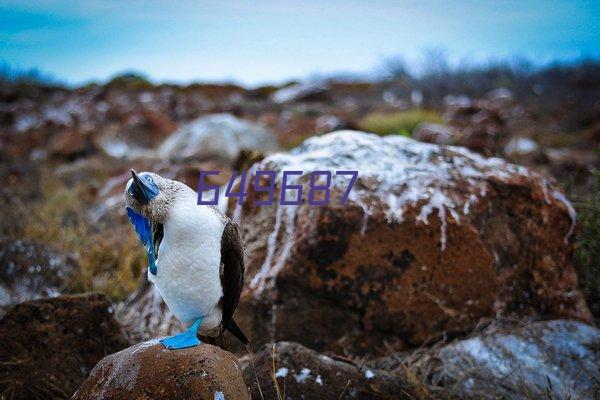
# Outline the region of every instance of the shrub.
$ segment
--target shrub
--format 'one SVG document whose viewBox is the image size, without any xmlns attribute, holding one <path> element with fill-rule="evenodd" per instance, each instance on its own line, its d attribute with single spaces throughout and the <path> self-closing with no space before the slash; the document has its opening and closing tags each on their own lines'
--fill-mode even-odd
<svg viewBox="0 0 600 400">
<path fill-rule="evenodd" d="M 128 72 L 113 77 L 110 81 L 106 83 L 106 87 L 111 88 L 130 90 L 143 89 L 145 90 L 153 88 L 153 84 L 142 74 L 134 72 Z"/>
<path fill-rule="evenodd" d="M 415 128 L 422 122 L 440 123 L 444 122 L 440 115 L 433 111 L 422 109 L 412 109 L 393 113 L 383 113 L 377 112 L 369 114 L 362 119 L 359 123 L 360 128 L 366 131 L 375 133 L 380 135 L 399 134 L 406 136 L 410 136 Z"/>
</svg>

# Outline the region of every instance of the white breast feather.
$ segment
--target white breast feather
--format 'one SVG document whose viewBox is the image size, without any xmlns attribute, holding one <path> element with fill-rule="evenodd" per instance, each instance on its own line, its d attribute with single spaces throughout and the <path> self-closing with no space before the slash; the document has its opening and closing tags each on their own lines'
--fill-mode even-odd
<svg viewBox="0 0 600 400">
<path fill-rule="evenodd" d="M 196 196 L 177 199 L 170 212 L 167 221 L 164 225 L 164 235 L 159 251 L 157 276 L 149 274 L 149 280 L 155 284 L 165 302 L 180 321 L 189 323 L 202 316 L 204 317 L 199 333 L 203 335 L 215 336 L 222 317 L 221 309 L 217 305 L 223 294 L 220 280 L 221 238 L 224 227 L 224 221 L 209 207 L 196 205 Z"/>
</svg>

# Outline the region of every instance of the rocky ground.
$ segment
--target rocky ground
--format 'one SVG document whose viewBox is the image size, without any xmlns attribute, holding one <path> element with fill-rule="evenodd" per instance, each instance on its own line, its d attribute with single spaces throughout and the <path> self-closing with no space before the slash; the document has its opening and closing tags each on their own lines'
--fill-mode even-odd
<svg viewBox="0 0 600 400">
<path fill-rule="evenodd" d="M 0 83 L 0 175 L 3 179 L 0 240 L 0 352 L 0 398 L 65 398 L 94 399 L 142 398 L 273 399 L 594 398 L 600 396 L 600 331 L 594 326 L 600 316 L 596 231 L 600 234 L 596 197 L 600 118 L 599 79 L 575 71 L 549 84 L 544 74 L 510 90 L 502 86 L 481 93 L 453 90 L 450 79 L 444 89 L 415 81 L 298 83 L 250 90 L 232 85 L 155 86 L 132 75 L 105 84 L 72 89 L 39 84 Z M 200 170 L 222 170 L 209 183 L 225 186 L 235 170 L 356 170 L 360 173 L 346 205 L 339 204 L 349 180 L 334 176 L 329 206 L 259 206 L 265 195 L 248 182 L 243 205 L 221 198 L 219 206 L 241 225 L 246 243 L 246 284 L 236 318 L 253 341 L 254 353 L 248 354 L 228 338 L 233 354 L 208 345 L 179 352 L 165 351 L 154 339 L 182 328 L 145 280 L 145 257 L 124 214 L 122 194 L 131 167 L 187 182 L 196 189 Z M 307 173 L 294 183 L 308 187 Z M 280 176 L 271 184 L 280 189 Z"/>
</svg>

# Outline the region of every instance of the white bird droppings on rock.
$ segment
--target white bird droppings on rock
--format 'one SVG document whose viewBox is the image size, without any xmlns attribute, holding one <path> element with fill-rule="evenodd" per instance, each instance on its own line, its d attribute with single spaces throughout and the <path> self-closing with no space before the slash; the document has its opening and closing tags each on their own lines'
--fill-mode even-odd
<svg viewBox="0 0 600 400">
<path fill-rule="evenodd" d="M 216 391 L 214 395 L 214 400 L 225 400 L 225 397 L 222 391 Z"/>
<path fill-rule="evenodd" d="M 299 383 L 304 383 L 309 376 L 310 376 L 311 370 L 307 368 L 303 368 L 298 374 L 294 375 L 295 380 Z"/>
<path fill-rule="evenodd" d="M 276 378 L 284 378 L 288 375 L 289 371 L 289 369 L 285 367 L 282 367 L 278 369 L 275 375 Z"/>
<path fill-rule="evenodd" d="M 309 138 L 296 148 L 288 152 L 273 154 L 252 167 L 251 174 L 258 170 L 277 171 L 275 186 L 281 188 L 283 179 L 281 171 L 303 171 L 303 176 L 293 176 L 293 184 L 303 182 L 312 171 L 327 170 L 332 172 L 331 186 L 345 193 L 350 181 L 349 175 L 336 175 L 335 171 L 358 171 L 358 178 L 348 197 L 348 202 L 362 208 L 365 216 L 361 232 L 365 233 L 372 207 L 378 200 L 384 204 L 385 216 L 390 223 L 402 221 L 407 210 L 416 209 L 418 217 L 416 222 L 428 225 L 431 215 L 440 219 L 440 247 L 443 252 L 446 246 L 448 218 L 452 218 L 454 223 L 460 223 L 460 218 L 469 214 L 471 205 L 476 204 L 487 197 L 489 180 L 507 181 L 517 175 L 530 179 L 546 193 L 547 180 L 521 166 L 510 164 L 499 158 L 486 158 L 464 148 L 455 146 L 442 146 L 420 142 L 398 135 L 381 137 L 377 135 L 356 131 L 337 131 L 328 134 Z M 257 295 L 263 290 L 269 278 L 276 275 L 284 264 L 294 241 L 294 220 L 299 206 L 274 204 L 275 225 L 267 241 L 267 254 L 262 266 L 249 285 Z M 565 203 L 569 210 L 570 205 L 563 195 L 550 189 L 548 194 Z M 242 206 L 236 206 L 233 213 L 234 220 L 239 220 Z M 278 237 L 284 237 L 282 247 L 277 246 Z"/>
</svg>

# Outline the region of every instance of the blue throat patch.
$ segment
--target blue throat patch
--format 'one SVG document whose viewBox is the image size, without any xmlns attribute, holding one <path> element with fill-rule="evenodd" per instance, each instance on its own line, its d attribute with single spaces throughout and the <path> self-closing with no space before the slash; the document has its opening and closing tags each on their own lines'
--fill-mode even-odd
<svg viewBox="0 0 600 400">
<path fill-rule="evenodd" d="M 153 235 L 151 225 L 149 220 L 136 212 L 131 207 L 126 207 L 127 213 L 130 221 L 133 225 L 139 239 L 145 248 L 147 253 L 149 268 L 151 274 L 155 275 L 157 274 L 157 270 L 154 246 L 153 241 Z"/>
</svg>

